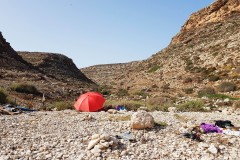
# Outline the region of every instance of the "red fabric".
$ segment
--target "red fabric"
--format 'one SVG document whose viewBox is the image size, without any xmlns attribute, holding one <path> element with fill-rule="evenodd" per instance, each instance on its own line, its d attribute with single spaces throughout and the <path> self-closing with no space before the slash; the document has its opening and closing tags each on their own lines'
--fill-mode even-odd
<svg viewBox="0 0 240 160">
<path fill-rule="evenodd" d="M 86 93 L 81 95 L 75 103 L 74 106 L 78 111 L 91 112 L 97 111 L 102 108 L 103 105 L 105 101 L 104 97 L 99 93 L 95 92 L 88 92 Z"/>
</svg>

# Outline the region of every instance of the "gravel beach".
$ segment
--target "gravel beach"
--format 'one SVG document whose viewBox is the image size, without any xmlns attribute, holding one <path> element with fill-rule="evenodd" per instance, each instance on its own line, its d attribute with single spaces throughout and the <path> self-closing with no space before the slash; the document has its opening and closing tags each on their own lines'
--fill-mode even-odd
<svg viewBox="0 0 240 160">
<path fill-rule="evenodd" d="M 102 159 L 106 160 L 155 159 L 182 159 L 223 160 L 228 159 L 237 160 L 240 156 L 240 136 L 234 136 L 217 133 L 201 134 L 202 143 L 183 136 L 183 132 L 189 130 L 194 126 L 199 125 L 203 122 L 214 124 L 214 120 L 230 120 L 236 126 L 240 126 L 240 119 L 238 114 L 227 115 L 222 113 L 207 113 L 189 112 L 181 113 L 159 112 L 149 112 L 154 118 L 155 122 L 161 122 L 162 126 L 156 126 L 152 129 L 142 130 L 134 130 L 129 127 L 130 117 L 134 112 L 126 112 L 114 114 L 110 114 L 106 112 L 86 113 L 77 112 L 72 110 L 67 110 L 63 111 L 40 112 L 24 113 L 12 116 L 8 115 L 0 115 L 0 160 L 20 159 L 23 160 L 61 159 L 72 160 L 89 160 Z M 104 133 L 109 135 L 117 140 L 116 146 L 100 152 L 95 152 L 87 149 L 89 143 L 92 135 Z M 135 141 L 129 141 L 125 139 L 117 139 L 115 135 L 119 135 L 127 133 L 135 138 Z"/>
</svg>

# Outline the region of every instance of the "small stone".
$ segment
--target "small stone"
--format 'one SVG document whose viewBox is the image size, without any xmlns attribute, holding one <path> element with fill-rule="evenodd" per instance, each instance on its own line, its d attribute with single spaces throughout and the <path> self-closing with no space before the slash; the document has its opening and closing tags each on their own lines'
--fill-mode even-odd
<svg viewBox="0 0 240 160">
<path fill-rule="evenodd" d="M 212 143 L 208 149 L 208 151 L 209 151 L 213 154 L 217 154 L 218 151 L 216 147 L 215 147 Z"/>
<path fill-rule="evenodd" d="M 106 133 L 105 133 L 101 135 L 100 138 L 101 139 L 108 141 L 110 137 L 110 135 Z"/>
<path fill-rule="evenodd" d="M 97 144 L 99 145 L 95 145 L 94 148 L 103 149 L 106 147 L 101 144 Z"/>
<path fill-rule="evenodd" d="M 108 146 L 109 148 L 109 143 L 107 142 L 103 142 L 105 143 L 100 143 L 101 145 L 107 148 Z"/>
<path fill-rule="evenodd" d="M 209 147 L 207 143 L 200 142 L 198 145 L 199 148 L 205 148 Z"/>
<path fill-rule="evenodd" d="M 109 109 L 107 112 L 111 114 L 116 114 L 117 112 L 117 110 L 113 109 Z"/>
<path fill-rule="evenodd" d="M 61 159 L 63 155 L 62 153 L 58 153 L 56 156 L 57 159 Z"/>
<path fill-rule="evenodd" d="M 91 151 L 91 153 L 95 154 L 96 153 L 100 153 L 102 151 L 98 148 L 96 148 L 94 147 Z"/>
<path fill-rule="evenodd" d="M 125 150 L 123 151 L 122 151 L 120 155 L 123 156 L 127 155 L 127 151 Z"/>
<path fill-rule="evenodd" d="M 93 148 L 96 144 L 100 142 L 100 138 L 92 140 L 91 140 L 88 145 L 87 149 L 89 150 Z"/>
<path fill-rule="evenodd" d="M 47 154 L 45 157 L 46 159 L 51 158 L 52 158 L 52 154 L 50 153 L 51 154 Z"/>
<path fill-rule="evenodd" d="M 227 147 L 223 145 L 219 145 L 219 149 L 222 150 L 226 148 Z"/>
<path fill-rule="evenodd" d="M 170 113 L 174 113 L 178 111 L 177 110 L 176 107 L 169 107 L 168 110 Z"/>
<path fill-rule="evenodd" d="M 99 138 L 100 136 L 100 134 L 95 134 L 93 135 L 92 135 L 91 139 L 93 140 Z"/>
</svg>

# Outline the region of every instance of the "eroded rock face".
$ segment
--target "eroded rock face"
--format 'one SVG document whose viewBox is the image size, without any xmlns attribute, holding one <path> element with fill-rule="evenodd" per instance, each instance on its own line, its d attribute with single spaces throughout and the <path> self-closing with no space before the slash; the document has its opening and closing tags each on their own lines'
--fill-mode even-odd
<svg viewBox="0 0 240 160">
<path fill-rule="evenodd" d="M 136 129 L 140 129 L 153 128 L 154 126 L 154 119 L 151 114 L 150 114 L 147 112 L 143 110 L 139 110 L 141 111 L 138 111 L 132 115 L 131 120 L 131 128 Z"/>
<path fill-rule="evenodd" d="M 183 26 L 180 33 L 183 33 L 190 30 L 198 28 L 200 26 L 210 23 L 222 21 L 228 17 L 239 12 L 240 12 L 240 0 L 218 0 L 211 5 L 205 8 L 204 8 L 197 12 L 192 14 L 185 24 Z M 175 36 L 172 41 L 171 43 L 174 44 L 180 42 L 181 38 L 181 34 Z"/>
</svg>

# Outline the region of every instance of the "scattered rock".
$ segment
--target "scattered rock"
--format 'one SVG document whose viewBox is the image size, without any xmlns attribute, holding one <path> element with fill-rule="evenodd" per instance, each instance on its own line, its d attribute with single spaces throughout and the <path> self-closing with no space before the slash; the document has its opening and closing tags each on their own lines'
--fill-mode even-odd
<svg viewBox="0 0 240 160">
<path fill-rule="evenodd" d="M 117 110 L 113 109 L 109 109 L 107 112 L 111 114 L 116 114 L 117 112 Z"/>
<path fill-rule="evenodd" d="M 139 111 L 138 111 L 132 115 L 130 125 L 131 123 L 131 128 L 136 129 L 140 129 L 153 128 L 154 126 L 154 119 L 152 115 L 145 111 L 141 110 Z"/>
<path fill-rule="evenodd" d="M 212 143 L 208 149 L 208 151 L 209 151 L 213 154 L 217 154 L 218 152 L 218 150 Z"/>
</svg>

